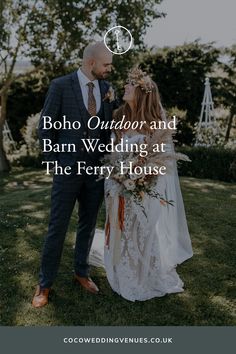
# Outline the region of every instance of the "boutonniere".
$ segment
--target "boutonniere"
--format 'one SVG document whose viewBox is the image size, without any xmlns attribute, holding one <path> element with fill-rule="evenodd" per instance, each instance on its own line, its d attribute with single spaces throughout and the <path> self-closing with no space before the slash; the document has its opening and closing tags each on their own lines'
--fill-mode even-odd
<svg viewBox="0 0 236 354">
<path fill-rule="evenodd" d="M 108 100 L 109 100 L 109 104 L 110 103 L 115 100 L 115 93 L 113 88 L 111 87 L 113 86 L 110 86 L 107 92 L 104 97 L 103 101 Z"/>
</svg>

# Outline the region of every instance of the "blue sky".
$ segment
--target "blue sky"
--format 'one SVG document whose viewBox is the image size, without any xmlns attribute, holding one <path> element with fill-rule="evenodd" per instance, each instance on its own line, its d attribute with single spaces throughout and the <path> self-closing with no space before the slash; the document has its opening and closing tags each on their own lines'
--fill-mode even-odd
<svg viewBox="0 0 236 354">
<path fill-rule="evenodd" d="M 236 0 L 163 0 L 163 3 L 159 6 L 159 10 L 167 13 L 166 18 L 154 21 L 153 26 L 148 32 L 145 38 L 145 42 L 150 46 L 154 45 L 159 47 L 168 46 L 173 46 L 193 41 L 198 38 L 201 38 L 202 42 L 216 41 L 216 46 L 231 46 L 232 44 L 236 44 Z"/>
</svg>

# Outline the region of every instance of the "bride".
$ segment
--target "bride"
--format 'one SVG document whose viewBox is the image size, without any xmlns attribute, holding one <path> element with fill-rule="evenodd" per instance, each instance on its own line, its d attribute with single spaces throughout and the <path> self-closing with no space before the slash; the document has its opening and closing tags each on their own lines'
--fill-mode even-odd
<svg viewBox="0 0 236 354">
<path fill-rule="evenodd" d="M 121 186 L 118 182 L 111 178 L 105 180 L 106 228 L 104 255 L 104 263 L 108 281 L 112 289 L 126 299 L 132 301 L 138 300 L 142 301 L 172 293 L 183 292 L 183 283 L 176 271 L 176 266 L 192 256 L 192 248 L 184 208 L 175 161 L 171 161 L 172 167 L 168 173 L 157 177 L 153 189 L 165 197 L 165 200 L 174 200 L 174 206 L 164 202 L 145 193 L 142 199 L 142 209 L 132 197 L 124 195 L 123 200 L 119 197 Z M 118 122 L 125 114 L 125 119 L 131 121 L 146 121 L 142 130 L 136 131 L 125 130 L 121 131 L 117 130 L 112 133 L 118 144 L 123 137 L 131 144 L 135 143 L 142 144 L 150 133 L 149 122 L 154 121 L 166 120 L 161 104 L 157 86 L 147 74 L 136 68 L 130 71 L 123 98 L 125 102 L 115 113 L 114 118 Z M 117 227 L 121 200 L 123 211 L 123 227 Z M 171 140 L 168 145 L 169 151 L 174 151 Z M 95 255 L 92 251 L 91 258 Z M 97 239 L 95 235 L 95 244 Z"/>
</svg>

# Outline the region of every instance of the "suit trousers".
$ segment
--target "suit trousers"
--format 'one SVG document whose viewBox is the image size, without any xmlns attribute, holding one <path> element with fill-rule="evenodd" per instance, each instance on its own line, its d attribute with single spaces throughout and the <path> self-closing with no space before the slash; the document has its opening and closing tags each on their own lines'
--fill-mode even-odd
<svg viewBox="0 0 236 354">
<path fill-rule="evenodd" d="M 103 199 L 104 193 L 104 180 L 96 181 L 97 176 L 82 175 L 78 175 L 74 172 L 70 175 L 54 175 L 51 196 L 51 209 L 49 225 L 43 248 L 40 271 L 39 278 L 41 288 L 50 288 L 56 277 L 58 270 L 62 253 L 65 238 L 72 212 L 77 200 L 79 204 L 78 213 L 78 222 L 74 255 L 75 274 L 84 277 L 88 277 L 89 269 L 88 259 L 96 227 L 97 215 Z"/>
</svg>

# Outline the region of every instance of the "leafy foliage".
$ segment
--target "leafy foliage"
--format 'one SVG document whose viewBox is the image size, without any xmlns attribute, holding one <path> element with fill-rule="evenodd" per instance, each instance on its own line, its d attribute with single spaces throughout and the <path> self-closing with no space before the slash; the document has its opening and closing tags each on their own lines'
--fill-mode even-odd
<svg viewBox="0 0 236 354">
<path fill-rule="evenodd" d="M 227 143 L 230 137 L 231 132 L 233 127 L 233 121 L 236 115 L 236 44 L 230 48 L 225 49 L 223 53 L 226 56 L 227 60 L 221 64 L 221 69 L 223 70 L 223 74 L 218 83 L 218 101 L 225 106 L 229 108 L 230 112 L 228 119 L 227 129 L 225 139 L 225 143 Z M 234 126 L 234 136 L 236 136 L 236 126 Z"/>
<path fill-rule="evenodd" d="M 182 141 L 188 145 L 193 141 L 194 137 L 192 129 L 200 114 L 200 109 L 204 91 L 204 85 L 205 77 L 213 72 L 218 62 L 220 51 L 213 46 L 213 43 L 206 44 L 202 44 L 197 41 L 172 48 L 166 47 L 162 49 L 153 50 L 143 56 L 142 66 L 151 73 L 154 80 L 158 83 L 164 106 L 168 109 L 175 107 L 186 112 L 186 119 L 181 122 L 182 126 L 181 129 L 184 135 Z M 216 78 L 211 81 L 214 90 Z"/>
<path fill-rule="evenodd" d="M 184 163 L 184 162 L 179 165 L 179 171 L 181 175 L 192 177 L 201 178 L 206 178 L 210 179 L 223 181 L 228 182 L 236 182 L 236 151 L 231 149 L 224 149 L 217 147 L 208 147 L 200 146 L 198 147 L 184 147 L 178 148 L 178 151 L 187 155 L 190 159 L 192 163 Z"/>
<path fill-rule="evenodd" d="M 51 67 L 55 71 L 61 70 L 65 65 L 77 63 L 82 54 L 84 46 L 96 38 L 102 39 L 107 29 L 117 24 L 131 28 L 135 46 L 139 48 L 143 46 L 143 37 L 152 20 L 162 16 L 157 10 L 157 6 L 163 0 L 135 1 L 103 1 L 105 0 L 92 1 L 84 0 L 80 1 L 68 0 L 66 1 L 60 0 L 56 2 L 51 0 L 37 1 L 37 10 L 32 15 L 27 34 L 28 42 L 31 49 L 31 57 L 34 65 L 46 64 Z"/>
</svg>

